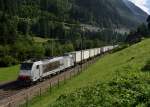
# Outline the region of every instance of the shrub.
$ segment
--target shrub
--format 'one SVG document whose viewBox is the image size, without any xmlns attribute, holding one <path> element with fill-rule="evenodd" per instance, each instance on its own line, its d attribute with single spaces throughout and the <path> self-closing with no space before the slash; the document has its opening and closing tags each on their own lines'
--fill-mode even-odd
<svg viewBox="0 0 150 107">
<path fill-rule="evenodd" d="M 11 56 L 5 56 L 1 58 L 0 61 L 0 67 L 5 67 L 17 64 L 18 62 L 16 59 Z"/>
<path fill-rule="evenodd" d="M 111 52 L 115 53 L 114 52 L 120 51 L 124 49 L 129 47 L 129 45 L 127 44 L 123 44 L 125 45 L 120 45 L 120 46 L 112 50 L 114 51 Z"/>
<path fill-rule="evenodd" d="M 123 77 L 121 77 L 108 83 L 97 83 L 90 86 L 85 87 L 78 90 L 77 91 L 67 95 L 61 95 L 53 105 L 50 106 L 54 107 L 137 107 L 141 105 L 144 105 L 145 107 L 149 107 L 150 89 L 150 82 L 146 80 L 149 79 L 144 77 L 142 79 L 140 75 L 139 76 Z"/>
<path fill-rule="evenodd" d="M 150 60 L 148 61 L 147 62 L 143 68 L 142 67 L 142 71 L 150 71 Z"/>
</svg>

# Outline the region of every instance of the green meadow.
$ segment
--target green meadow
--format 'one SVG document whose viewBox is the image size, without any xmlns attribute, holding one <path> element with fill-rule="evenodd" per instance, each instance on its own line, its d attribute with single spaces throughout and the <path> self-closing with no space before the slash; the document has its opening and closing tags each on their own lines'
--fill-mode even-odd
<svg viewBox="0 0 150 107">
<path fill-rule="evenodd" d="M 19 65 L 15 65 L 17 66 L 6 67 L 0 68 L 0 83 L 11 81 L 16 80 L 19 72 Z"/>
</svg>

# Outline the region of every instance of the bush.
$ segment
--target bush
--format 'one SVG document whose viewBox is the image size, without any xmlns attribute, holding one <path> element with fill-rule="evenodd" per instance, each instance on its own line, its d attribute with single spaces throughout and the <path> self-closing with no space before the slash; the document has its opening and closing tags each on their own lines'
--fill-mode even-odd
<svg viewBox="0 0 150 107">
<path fill-rule="evenodd" d="M 143 68 L 142 67 L 142 71 L 150 71 L 150 61 L 147 61 L 147 62 Z"/>
<path fill-rule="evenodd" d="M 77 91 L 67 95 L 61 95 L 53 105 L 50 106 L 53 107 L 137 107 L 141 105 L 145 105 L 143 106 L 148 107 L 150 106 L 149 102 L 150 102 L 149 97 L 150 99 L 150 84 L 149 77 L 146 78 L 141 76 L 142 75 L 135 76 L 137 75 L 133 75 L 131 76 L 125 77 L 121 77 L 111 81 L 112 82 L 106 83 L 97 83 L 90 86 L 85 87 L 78 90 Z"/>
<path fill-rule="evenodd" d="M 1 58 L 0 61 L 0 67 L 5 67 L 17 64 L 18 62 L 16 59 L 11 56 L 5 56 Z"/>
<path fill-rule="evenodd" d="M 42 58 L 44 56 L 45 52 L 44 46 L 40 44 L 33 44 L 33 46 L 31 46 L 31 56 L 29 57 L 34 58 Z"/>
<path fill-rule="evenodd" d="M 129 47 L 129 45 L 127 44 L 123 44 L 125 45 L 120 45 L 120 46 L 112 50 L 114 51 L 111 52 L 115 52 L 120 51 L 124 49 Z"/>
</svg>

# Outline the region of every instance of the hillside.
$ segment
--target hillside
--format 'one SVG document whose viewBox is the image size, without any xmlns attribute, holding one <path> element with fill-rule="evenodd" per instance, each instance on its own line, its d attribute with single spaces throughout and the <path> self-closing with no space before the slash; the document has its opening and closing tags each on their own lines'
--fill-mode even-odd
<svg viewBox="0 0 150 107">
<path fill-rule="evenodd" d="M 93 24 L 97 25 L 101 27 L 132 27 L 137 25 L 142 22 L 145 22 L 146 17 L 147 19 L 147 14 L 139 8 L 132 3 L 127 0 L 88 0 L 90 1 L 84 0 L 34 0 L 23 0 L 25 1 L 15 0 L 10 1 L 8 0 L 2 0 L 0 4 L 0 13 L 4 12 L 12 16 L 17 16 L 22 19 L 30 19 L 30 20 L 35 27 L 31 31 L 36 34 L 37 32 L 35 28 L 36 28 L 36 23 L 38 24 L 41 18 L 41 16 L 45 17 L 44 19 L 49 21 L 53 21 L 71 23 L 75 23 L 79 21 L 81 23 L 89 24 Z"/>
<path fill-rule="evenodd" d="M 123 0 L 88 0 L 90 1 L 82 0 L 75 0 L 75 10 L 74 10 L 75 15 L 72 15 L 76 17 L 75 18 L 83 23 L 87 23 L 99 25 L 101 27 L 122 27 L 120 28 L 124 27 L 128 27 L 132 28 L 136 26 L 140 23 L 145 22 L 148 15 L 138 7 L 136 6 L 132 3 L 126 0 L 125 1 Z M 132 8 L 130 8 L 131 6 L 132 4 Z M 136 13 L 138 13 L 138 17 Z M 133 11 L 134 9 L 134 12 Z"/>
<path fill-rule="evenodd" d="M 93 48 L 114 43 L 123 42 L 127 36 L 123 34 L 114 29 L 126 28 L 127 30 L 132 27 L 133 28 L 139 24 L 139 22 L 131 11 L 126 6 L 121 0 L 91 0 L 89 1 L 85 0 L 79 1 L 81 0 L 1 0 L 0 3 L 0 64 L 1 67 L 5 67 L 18 64 L 22 61 L 32 58 L 40 58 L 52 56 L 57 56 L 61 55 L 66 52 L 77 50 L 81 50 L 81 38 L 84 34 L 83 40 L 84 38 L 84 49 Z M 49 40 L 45 42 L 39 43 L 32 37 L 37 37 L 49 39 Z M 88 31 L 83 29 L 88 24 Z M 53 48 L 51 46 L 54 41 L 54 47 L 58 48 Z M 103 29 L 106 28 L 105 30 L 97 30 L 97 28 Z M 54 49 L 53 54 L 51 49 Z M 140 21 L 142 22 L 145 20 L 143 19 Z M 95 27 L 89 27 L 90 25 Z M 81 25 L 86 25 L 82 27 Z M 95 28 L 97 32 L 95 32 Z"/>
<path fill-rule="evenodd" d="M 116 90 L 116 94 L 113 92 L 109 95 L 111 99 L 111 94 L 114 93 L 114 99 L 115 100 L 112 101 L 121 102 L 117 104 L 125 104 L 121 101 L 124 100 L 126 104 L 135 102 L 133 100 L 137 101 L 138 98 L 142 98 L 141 94 L 145 100 L 141 100 L 142 103 L 142 101 L 146 101 L 148 100 L 144 98 L 149 98 L 149 96 L 144 96 L 149 94 L 150 92 L 149 88 L 150 90 L 149 80 L 150 76 L 148 71 L 143 71 L 142 69 L 145 65 L 150 59 L 150 47 L 149 42 L 150 44 L 150 39 L 148 39 L 141 42 L 123 50 L 112 54 L 109 54 L 100 59 L 97 63 L 88 68 L 88 70 L 87 70 L 71 80 L 69 80 L 66 84 L 59 87 L 59 89 L 55 89 L 51 92 L 53 93 L 46 92 L 48 93 L 44 94 L 42 98 L 37 98 L 30 102 L 30 104 L 34 107 L 41 107 L 39 106 L 46 107 L 52 103 L 56 106 L 53 107 L 65 106 L 64 105 L 68 107 L 78 105 L 76 106 L 80 106 L 83 104 L 87 103 L 92 100 L 91 104 L 95 103 L 92 101 L 94 96 L 90 96 L 91 100 L 88 100 L 87 101 L 89 95 L 94 95 L 96 94 L 94 90 L 94 89 L 98 89 L 102 90 L 107 95 L 108 95 L 107 90 L 104 90 L 107 85 L 108 90 L 114 87 L 114 91 Z M 95 84 L 100 82 L 100 86 L 104 83 L 103 88 L 104 86 L 104 89 L 101 89 L 101 87 L 96 87 Z M 120 93 L 118 94 L 119 89 L 116 87 L 121 85 L 118 84 L 122 84 L 120 89 Z M 102 94 L 101 91 L 96 91 L 98 95 Z M 109 85 L 106 83 L 111 83 L 112 87 Z M 112 102 L 108 102 L 107 104 L 112 104 Z M 100 98 L 96 95 L 95 98 Z M 125 96 L 128 94 L 130 96 Z M 126 103 L 127 99 L 129 101 Z M 82 87 L 86 87 L 87 88 L 82 88 Z M 89 91 L 87 90 L 85 89 L 89 89 Z M 115 99 L 119 99 L 117 101 Z M 119 96 L 120 95 L 122 95 L 124 96 Z M 122 90 L 127 90 L 125 91 Z M 61 96 L 60 98 L 58 97 Z M 57 101 L 55 100 L 58 99 Z M 74 99 L 72 100 L 69 99 Z"/>
<path fill-rule="evenodd" d="M 113 29 L 120 28 L 128 28 L 126 29 L 134 28 L 141 23 L 145 22 L 148 15 L 139 8 L 132 3 L 126 0 L 81 0 L 27 0 L 1 0 L 0 3 L 0 24 L 1 32 L 0 30 L 1 38 L 1 43 L 3 44 L 7 44 L 8 42 L 13 43 L 19 35 L 25 35 L 36 36 L 41 37 L 66 39 L 66 38 L 70 40 L 74 39 L 77 34 L 75 32 L 80 30 L 80 24 L 85 25 L 83 24 L 88 24 L 96 26 L 102 28 L 109 28 Z M 7 27 L 2 27 L 5 26 Z M 12 35 L 11 37 L 9 36 Z M 9 41 L 12 40 L 11 42 Z"/>
<path fill-rule="evenodd" d="M 133 13 L 139 20 L 141 20 L 145 19 L 146 21 L 147 15 L 148 14 L 141 9 L 131 2 L 127 0 L 123 0 L 125 4 Z"/>
</svg>

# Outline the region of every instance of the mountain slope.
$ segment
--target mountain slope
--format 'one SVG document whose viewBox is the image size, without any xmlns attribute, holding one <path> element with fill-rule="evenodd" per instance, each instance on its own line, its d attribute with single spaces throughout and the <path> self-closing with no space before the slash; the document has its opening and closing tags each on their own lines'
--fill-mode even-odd
<svg viewBox="0 0 150 107">
<path fill-rule="evenodd" d="M 137 25 L 140 23 L 145 22 L 145 20 L 147 16 L 147 14 L 138 8 L 137 6 L 133 5 L 132 4 L 132 8 L 134 8 L 134 12 L 133 12 L 133 9 L 129 8 L 129 7 L 126 2 L 125 2 L 122 0 L 88 0 L 75 0 L 73 9 L 73 18 L 82 22 L 85 23 L 97 24 L 102 27 L 132 27 Z M 137 17 L 138 16 L 134 13 L 135 12 L 139 14 L 139 16 Z M 142 17 L 138 17 L 140 16 L 142 16 Z M 140 10 L 140 12 L 138 11 Z"/>
<path fill-rule="evenodd" d="M 44 17 L 50 21 L 57 21 L 62 22 L 64 21 L 68 23 L 73 23 L 78 21 L 81 23 L 91 24 L 100 26 L 101 27 L 132 27 L 137 26 L 140 22 L 145 22 L 145 18 L 147 17 L 147 14 L 141 10 L 136 6 L 126 0 L 76 0 L 22 0 L 24 1 L 16 0 L 11 0 L 13 1 L 6 0 L 2 0 L 0 6 L 0 11 L 7 13 L 12 16 L 12 15 L 21 17 L 22 18 L 29 18 L 34 20 L 34 22 L 38 21 L 40 16 Z"/>
<path fill-rule="evenodd" d="M 127 0 L 123 0 L 123 1 L 128 8 L 135 14 L 133 15 L 136 15 L 139 20 L 143 20 L 144 19 L 145 21 L 148 16 L 148 14 L 141 9 L 131 2 Z"/>
</svg>

